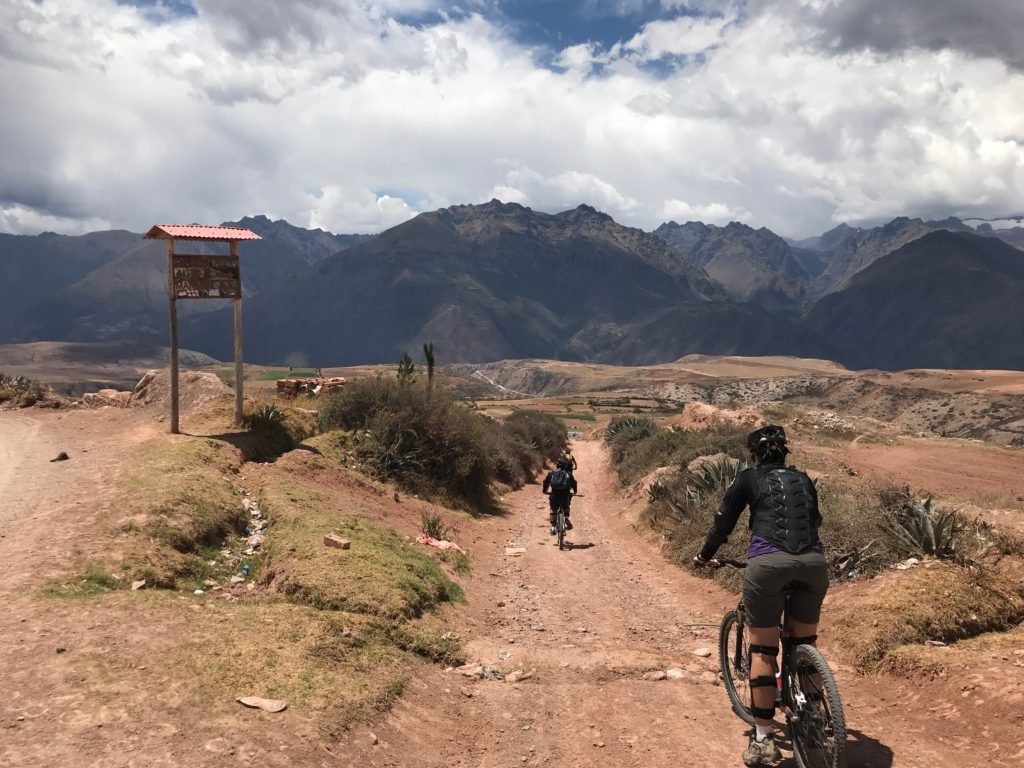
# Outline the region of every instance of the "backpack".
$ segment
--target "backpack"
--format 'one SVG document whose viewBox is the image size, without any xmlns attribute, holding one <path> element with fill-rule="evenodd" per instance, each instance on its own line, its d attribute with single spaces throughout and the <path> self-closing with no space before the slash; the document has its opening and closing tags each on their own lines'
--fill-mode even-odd
<svg viewBox="0 0 1024 768">
<path fill-rule="evenodd" d="M 570 489 L 570 477 L 568 472 L 564 469 L 558 468 L 552 472 L 550 481 L 551 489 L 555 491 L 564 491 Z"/>
</svg>

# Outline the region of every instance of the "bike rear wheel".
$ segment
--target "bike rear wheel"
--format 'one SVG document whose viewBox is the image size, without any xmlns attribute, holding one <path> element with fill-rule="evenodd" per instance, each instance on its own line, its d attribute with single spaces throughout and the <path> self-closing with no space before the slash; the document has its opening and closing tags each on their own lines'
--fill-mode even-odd
<svg viewBox="0 0 1024 768">
<path fill-rule="evenodd" d="M 789 660 L 790 692 L 794 714 L 790 721 L 790 733 L 796 760 L 799 768 L 842 768 L 845 764 L 845 750 L 846 732 L 844 711 L 834 676 L 824 656 L 812 645 L 799 645 L 794 648 Z"/>
<path fill-rule="evenodd" d="M 749 641 L 745 624 L 740 622 L 738 610 L 732 610 L 725 614 L 721 625 L 719 649 L 722 678 L 734 712 L 745 722 L 750 725 L 754 725 L 754 719 L 750 712 L 751 693 L 750 688 L 750 660 Z"/>
<path fill-rule="evenodd" d="M 559 549 L 561 550 L 565 549 L 564 544 L 565 534 L 566 530 L 564 510 L 559 509 L 557 516 L 557 537 Z"/>
</svg>

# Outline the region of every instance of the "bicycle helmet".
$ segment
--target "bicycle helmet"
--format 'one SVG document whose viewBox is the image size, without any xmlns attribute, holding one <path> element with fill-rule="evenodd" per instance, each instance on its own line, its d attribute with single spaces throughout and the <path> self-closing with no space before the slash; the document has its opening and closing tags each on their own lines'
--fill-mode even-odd
<svg viewBox="0 0 1024 768">
<path fill-rule="evenodd" d="M 571 463 L 568 459 L 564 457 L 559 457 L 556 461 L 556 468 L 564 470 L 571 471 Z"/>
<path fill-rule="evenodd" d="M 789 451 L 785 431 L 783 427 L 775 425 L 768 425 L 759 428 L 748 434 L 747 439 L 747 446 L 750 452 L 762 460 L 770 454 L 776 454 L 784 457 Z"/>
</svg>

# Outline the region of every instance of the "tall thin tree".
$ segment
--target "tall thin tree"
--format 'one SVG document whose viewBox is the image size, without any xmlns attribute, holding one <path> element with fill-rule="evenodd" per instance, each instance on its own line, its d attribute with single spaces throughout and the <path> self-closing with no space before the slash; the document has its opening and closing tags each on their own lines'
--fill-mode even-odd
<svg viewBox="0 0 1024 768">
<path fill-rule="evenodd" d="M 424 343 L 423 348 L 428 370 L 428 388 L 432 389 L 435 367 L 435 360 L 433 343 L 432 341 L 428 343 Z"/>
</svg>

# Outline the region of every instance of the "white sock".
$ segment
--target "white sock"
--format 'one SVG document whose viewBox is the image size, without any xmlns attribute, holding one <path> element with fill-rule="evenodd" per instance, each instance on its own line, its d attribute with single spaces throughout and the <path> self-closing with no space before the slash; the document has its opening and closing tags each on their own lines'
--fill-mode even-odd
<svg viewBox="0 0 1024 768">
<path fill-rule="evenodd" d="M 765 740 L 769 735 L 770 737 L 773 727 L 770 725 L 765 725 L 755 724 L 756 741 L 760 742 Z"/>
</svg>

